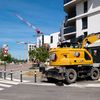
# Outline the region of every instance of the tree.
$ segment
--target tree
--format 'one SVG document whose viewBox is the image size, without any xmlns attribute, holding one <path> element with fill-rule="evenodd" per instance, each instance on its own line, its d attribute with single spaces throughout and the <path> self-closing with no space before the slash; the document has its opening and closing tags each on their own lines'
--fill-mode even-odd
<svg viewBox="0 0 100 100">
<path fill-rule="evenodd" d="M 38 61 L 45 62 L 46 61 L 49 55 L 48 51 L 47 50 L 44 46 L 42 46 L 33 50 L 31 50 L 29 51 L 29 55 L 30 59 L 34 58 L 40 60 Z"/>
</svg>

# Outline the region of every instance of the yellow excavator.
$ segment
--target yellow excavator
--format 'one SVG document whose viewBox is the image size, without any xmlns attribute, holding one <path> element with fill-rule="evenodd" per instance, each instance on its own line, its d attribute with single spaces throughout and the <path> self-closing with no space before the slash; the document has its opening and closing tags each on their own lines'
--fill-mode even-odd
<svg viewBox="0 0 100 100">
<path fill-rule="evenodd" d="M 75 47 L 63 47 L 63 46 L 56 48 L 52 48 L 50 51 L 50 66 L 52 66 L 52 68 L 50 68 L 45 71 L 45 75 L 49 82 L 52 79 L 56 79 L 62 81 L 64 81 L 69 84 L 74 83 L 78 78 L 82 78 L 89 77 L 93 80 L 98 80 L 100 75 L 100 33 L 94 33 L 92 34 L 91 34 L 85 37 L 82 42 L 78 43 L 77 44 Z"/>
</svg>

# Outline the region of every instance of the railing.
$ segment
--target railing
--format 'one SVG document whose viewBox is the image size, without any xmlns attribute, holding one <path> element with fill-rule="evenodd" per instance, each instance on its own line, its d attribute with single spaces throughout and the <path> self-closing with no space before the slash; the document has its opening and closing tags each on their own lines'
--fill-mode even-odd
<svg viewBox="0 0 100 100">
<path fill-rule="evenodd" d="M 69 2 L 73 0 L 64 0 L 64 4 L 68 3 Z"/>
<path fill-rule="evenodd" d="M 64 30 L 64 34 L 66 34 L 71 33 L 76 31 L 76 27 L 74 26 L 68 26 L 70 27 L 66 27 Z"/>
</svg>

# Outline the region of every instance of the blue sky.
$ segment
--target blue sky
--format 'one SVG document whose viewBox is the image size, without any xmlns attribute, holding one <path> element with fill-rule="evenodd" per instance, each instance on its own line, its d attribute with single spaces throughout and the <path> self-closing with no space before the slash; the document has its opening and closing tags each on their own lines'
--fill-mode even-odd
<svg viewBox="0 0 100 100">
<path fill-rule="evenodd" d="M 36 38 L 34 38 L 35 33 L 33 29 L 29 27 L 24 23 L 19 20 L 14 14 L 16 13 L 18 14 L 27 20 L 38 28 L 45 34 L 49 34 L 53 32 L 56 32 L 60 30 L 60 26 L 64 17 L 63 4 L 63 0 L 0 0 L 0 46 L 1 48 L 4 43 L 8 44 L 9 48 L 9 53 L 14 57 L 19 58 L 23 58 L 25 57 L 24 46 L 23 44 L 18 45 L 16 42 L 18 41 L 29 42 L 35 43 L 36 42 Z"/>
</svg>

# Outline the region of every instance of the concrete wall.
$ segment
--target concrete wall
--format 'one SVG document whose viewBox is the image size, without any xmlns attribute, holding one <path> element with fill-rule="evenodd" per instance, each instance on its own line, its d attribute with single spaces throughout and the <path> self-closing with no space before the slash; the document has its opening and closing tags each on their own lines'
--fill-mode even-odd
<svg viewBox="0 0 100 100">
<path fill-rule="evenodd" d="M 100 13 L 96 14 L 92 14 L 94 15 L 88 17 L 88 33 L 95 33 L 100 32 Z"/>
<path fill-rule="evenodd" d="M 77 16 L 83 14 L 84 10 L 83 9 L 83 2 L 79 2 L 81 3 L 76 4 L 76 12 Z"/>
</svg>

